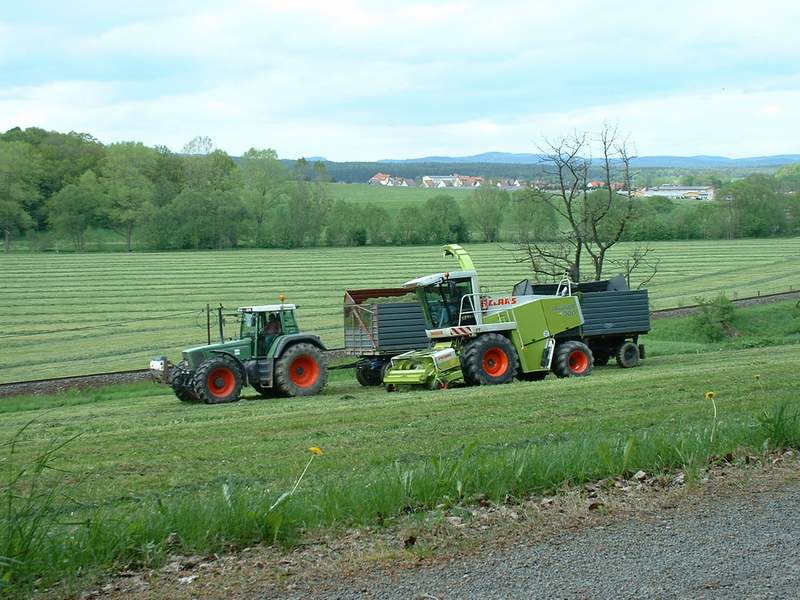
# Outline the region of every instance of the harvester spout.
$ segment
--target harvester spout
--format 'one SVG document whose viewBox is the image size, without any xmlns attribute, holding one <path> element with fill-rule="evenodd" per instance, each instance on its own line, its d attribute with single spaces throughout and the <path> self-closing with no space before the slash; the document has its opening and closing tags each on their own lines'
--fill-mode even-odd
<svg viewBox="0 0 800 600">
<path fill-rule="evenodd" d="M 456 257 L 459 263 L 461 270 L 466 271 L 476 271 L 472 260 L 467 251 L 457 244 L 448 244 L 443 246 L 444 256 L 452 256 Z"/>
</svg>

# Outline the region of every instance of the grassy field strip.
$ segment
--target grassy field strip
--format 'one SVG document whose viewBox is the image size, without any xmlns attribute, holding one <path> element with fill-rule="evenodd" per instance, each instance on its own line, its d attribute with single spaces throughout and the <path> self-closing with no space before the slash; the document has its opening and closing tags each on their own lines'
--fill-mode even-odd
<svg viewBox="0 0 800 600">
<path fill-rule="evenodd" d="M 452 260 L 442 258 L 438 247 L 368 248 L 280 250 L 167 253 L 158 254 L 10 255 L 0 260 L 0 275 L 5 283 L 0 298 L 0 382 L 138 367 L 154 355 L 165 352 L 173 356 L 182 348 L 205 340 L 205 320 L 201 312 L 206 303 L 223 302 L 227 307 L 273 301 L 279 291 L 301 306 L 300 317 L 303 328 L 319 332 L 328 346 L 341 346 L 341 302 L 344 289 L 362 287 L 393 287 L 414 276 L 454 267 Z M 652 244 L 662 261 L 658 276 L 649 287 L 654 308 L 692 304 L 696 295 L 710 296 L 722 291 L 739 296 L 780 291 L 800 287 L 800 239 L 781 240 L 745 240 L 729 242 L 674 242 Z M 508 292 L 513 283 L 526 276 L 525 264 L 515 264 L 509 253 L 494 245 L 472 244 L 468 247 L 474 257 L 484 285 L 496 292 Z M 195 315 L 169 316 L 183 310 L 197 310 Z"/>
<path fill-rule="evenodd" d="M 777 448 L 800 447 L 800 424 L 794 416 L 797 406 L 795 379 L 786 375 L 800 369 L 800 345 L 651 358 L 639 369 L 599 368 L 592 377 L 501 386 L 387 394 L 381 389 L 359 387 L 340 372 L 322 396 L 281 400 L 252 400 L 221 406 L 184 405 L 151 383 L 40 397 L 13 397 L 0 402 L 0 440 L 7 479 L 53 444 L 72 439 L 36 480 L 36 486 L 18 485 L 0 520 L 7 531 L 38 524 L 42 533 L 31 550 L 21 554 L 25 537 L 0 539 L 0 555 L 25 557 L 12 568 L 19 586 L 39 580 L 46 586 L 82 573 L 78 588 L 90 585 L 93 574 L 134 565 L 157 567 L 172 553 L 205 555 L 277 540 L 290 542 L 319 527 L 379 526 L 406 512 L 470 507 L 478 494 L 497 503 L 534 494 L 548 494 L 570 482 L 576 484 L 643 470 L 651 474 L 681 468 L 690 480 L 708 466 L 710 457 L 759 453 Z M 26 489 L 55 490 L 58 501 L 43 513 L 26 513 Z M 316 444 L 323 448 L 294 496 L 275 509 L 277 499 L 293 485 Z M 18 436 L 13 461 L 9 460 L 7 442 Z M 705 394 L 715 392 L 718 418 Z M 176 533 L 179 547 L 168 541 Z"/>
<path fill-rule="evenodd" d="M 661 429 L 710 419 L 710 407 L 703 397 L 705 390 L 717 391 L 722 421 L 743 414 L 754 414 L 774 398 L 794 398 L 794 381 L 785 375 L 800 369 L 800 345 L 762 349 L 651 358 L 643 368 L 623 372 L 614 367 L 598 368 L 592 378 L 515 384 L 508 386 L 391 394 L 363 388 L 348 380 L 334 381 L 321 397 L 286 400 L 252 400 L 224 406 L 182 405 L 162 387 L 148 385 L 128 386 L 42 398 L 17 398 L 0 403 L 0 440 L 36 416 L 25 451 L 31 454 L 52 438 L 82 432 L 72 444 L 63 467 L 75 473 L 88 473 L 93 502 L 126 504 L 154 494 L 174 492 L 176 488 L 216 485 L 228 479 L 252 481 L 271 488 L 286 485 L 302 467 L 309 444 L 326 448 L 326 459 L 308 482 L 319 486 L 348 474 L 396 462 L 415 463 L 473 442 L 483 446 L 547 443 L 593 432 L 619 433 Z"/>
</svg>

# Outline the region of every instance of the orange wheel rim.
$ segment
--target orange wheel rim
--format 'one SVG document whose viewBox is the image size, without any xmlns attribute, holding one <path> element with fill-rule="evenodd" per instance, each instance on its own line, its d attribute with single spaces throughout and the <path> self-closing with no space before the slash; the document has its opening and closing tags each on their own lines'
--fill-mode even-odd
<svg viewBox="0 0 800 600">
<path fill-rule="evenodd" d="M 496 347 L 489 348 L 484 354 L 482 362 L 483 364 L 483 370 L 489 375 L 493 377 L 499 377 L 506 373 L 509 367 L 509 358 L 507 353 L 502 348 Z"/>
<path fill-rule="evenodd" d="M 234 391 L 236 383 L 236 379 L 232 370 L 226 367 L 217 367 L 210 372 L 208 376 L 208 387 L 210 392 L 217 397 L 226 397 Z"/>
<path fill-rule="evenodd" d="M 575 350 L 568 356 L 569 368 L 572 373 L 579 374 L 584 373 L 588 368 L 590 363 L 588 355 L 583 350 Z"/>
<path fill-rule="evenodd" d="M 293 383 L 298 386 L 304 388 L 310 387 L 316 383 L 320 374 L 320 367 L 317 361 L 313 357 L 306 355 L 297 357 L 293 360 L 290 366 L 290 378 Z"/>
</svg>

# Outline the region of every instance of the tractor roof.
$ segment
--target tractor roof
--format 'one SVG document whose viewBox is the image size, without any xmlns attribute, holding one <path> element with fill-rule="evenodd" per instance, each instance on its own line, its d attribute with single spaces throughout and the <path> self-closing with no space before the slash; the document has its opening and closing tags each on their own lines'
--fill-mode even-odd
<svg viewBox="0 0 800 600">
<path fill-rule="evenodd" d="M 244 313 L 275 312 L 285 310 L 292 310 L 296 309 L 296 305 L 292 304 L 275 304 L 271 305 L 264 305 L 244 307 L 239 307 L 238 311 Z"/>
<path fill-rule="evenodd" d="M 444 272 L 428 275 L 411 280 L 404 283 L 403 287 L 407 289 L 412 289 L 421 286 L 425 286 L 437 283 L 444 280 L 451 279 L 462 279 L 477 276 L 476 271 L 452 271 L 448 272 Z"/>
</svg>

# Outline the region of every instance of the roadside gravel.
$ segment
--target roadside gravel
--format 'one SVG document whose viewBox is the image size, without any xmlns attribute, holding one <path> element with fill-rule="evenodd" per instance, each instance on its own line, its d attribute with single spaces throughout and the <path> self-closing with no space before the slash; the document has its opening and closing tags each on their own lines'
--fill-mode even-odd
<svg viewBox="0 0 800 600">
<path fill-rule="evenodd" d="M 321 589 L 288 597 L 331 599 L 430 599 L 447 600 L 467 598 L 493 599 L 674 598 L 800 598 L 800 483 L 793 482 L 774 490 L 743 489 L 739 494 L 687 510 L 587 529 L 530 546 L 519 543 L 501 550 L 490 550 L 466 559 L 453 560 L 390 575 L 382 574 Z"/>
</svg>

